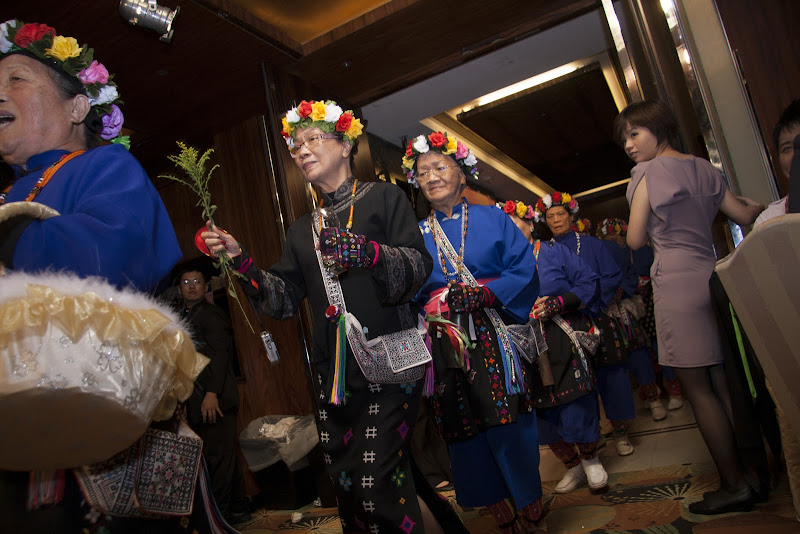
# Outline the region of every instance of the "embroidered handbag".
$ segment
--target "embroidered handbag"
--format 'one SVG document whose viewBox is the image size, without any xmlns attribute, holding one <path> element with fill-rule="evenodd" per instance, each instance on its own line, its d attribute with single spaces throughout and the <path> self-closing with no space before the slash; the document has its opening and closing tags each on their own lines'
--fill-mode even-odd
<svg viewBox="0 0 800 534">
<path fill-rule="evenodd" d="M 185 422 L 181 421 L 177 434 L 149 427 L 139 441 L 104 462 L 76 468 L 74 472 L 86 499 L 93 508 L 111 516 L 126 517 L 182 516 L 191 514 L 197 478 L 200 468 L 202 441 Z"/>
<path fill-rule="evenodd" d="M 315 211 L 312 217 L 312 233 L 320 270 L 330 305 L 337 307 L 345 318 L 347 339 L 362 372 L 369 381 L 377 383 L 402 383 L 416 381 L 424 376 L 426 364 L 432 361 L 430 352 L 425 342 L 427 332 L 421 316 L 416 328 L 411 328 L 366 340 L 362 326 L 354 315 L 346 311 L 343 293 L 337 276 L 329 272 L 325 266 L 319 247 L 319 238 L 314 229 L 321 224 L 319 212 Z"/>
</svg>

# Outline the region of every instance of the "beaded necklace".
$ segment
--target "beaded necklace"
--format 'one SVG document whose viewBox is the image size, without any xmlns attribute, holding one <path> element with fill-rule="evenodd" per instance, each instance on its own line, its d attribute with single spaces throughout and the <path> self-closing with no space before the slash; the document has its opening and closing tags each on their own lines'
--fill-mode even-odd
<svg viewBox="0 0 800 534">
<path fill-rule="evenodd" d="M 36 197 L 47 184 L 58 170 L 69 161 L 85 152 L 85 150 L 79 150 L 62 156 L 47 169 L 37 181 L 33 188 L 31 190 L 25 200 L 27 202 L 33 201 Z M 4 205 L 7 194 L 11 190 L 11 185 L 0 194 L 0 205 Z"/>
<path fill-rule="evenodd" d="M 466 200 L 462 198 L 461 241 L 457 263 L 455 272 L 448 272 L 444 255 L 440 247 L 439 243 L 434 234 L 434 239 L 441 268 L 445 278 L 445 282 L 449 283 L 454 276 L 453 281 L 458 281 L 461 277 L 464 263 L 465 243 L 466 234 L 468 226 L 468 206 Z M 432 208 L 428 218 L 428 225 L 433 228 L 435 212 Z"/>
<path fill-rule="evenodd" d="M 349 216 L 347 224 L 345 228 L 349 232 L 351 229 L 353 224 L 354 208 L 354 204 L 358 180 L 354 178 L 354 182 L 351 194 L 350 205 Z M 319 229 L 321 232 L 322 226 L 322 220 L 320 217 Z M 322 202 L 320 202 L 320 207 L 322 206 Z"/>
<path fill-rule="evenodd" d="M 539 264 L 538 261 L 541 245 L 541 240 L 537 239 L 534 246 L 534 251 L 533 249 L 534 256 L 537 262 L 536 269 L 538 271 Z"/>
<path fill-rule="evenodd" d="M 581 245 L 581 240 L 580 235 L 578 232 L 574 232 L 577 241 L 576 254 L 578 256 L 580 255 Z M 550 242 L 556 242 L 555 238 L 551 238 Z"/>
</svg>

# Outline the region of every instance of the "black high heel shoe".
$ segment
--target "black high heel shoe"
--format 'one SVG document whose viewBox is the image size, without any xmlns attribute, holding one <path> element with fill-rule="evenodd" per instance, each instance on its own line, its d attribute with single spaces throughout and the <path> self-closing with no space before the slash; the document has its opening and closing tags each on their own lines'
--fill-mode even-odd
<svg viewBox="0 0 800 534">
<path fill-rule="evenodd" d="M 694 514 L 713 515 L 734 512 L 745 512 L 751 510 L 756 498 L 754 491 L 749 486 L 735 493 L 729 493 L 723 490 L 707 493 L 702 500 L 689 505 L 689 511 Z"/>
</svg>

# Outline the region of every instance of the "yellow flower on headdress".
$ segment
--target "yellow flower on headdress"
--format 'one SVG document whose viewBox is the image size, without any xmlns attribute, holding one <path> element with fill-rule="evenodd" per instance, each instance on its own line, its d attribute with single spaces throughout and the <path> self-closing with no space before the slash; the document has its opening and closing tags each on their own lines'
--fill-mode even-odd
<svg viewBox="0 0 800 534">
<path fill-rule="evenodd" d="M 312 110 L 311 117 L 312 121 L 324 121 L 326 116 L 326 109 L 325 102 L 317 101 L 312 104 Z"/>
<path fill-rule="evenodd" d="M 75 38 L 58 35 L 53 38 L 53 42 L 51 48 L 46 49 L 46 54 L 59 60 L 64 61 L 69 58 L 78 56 L 82 52 L 82 47 L 79 47 Z"/>
<path fill-rule="evenodd" d="M 351 139 L 351 140 L 355 140 L 362 133 L 363 127 L 361 123 L 360 119 L 354 119 L 351 123 L 350 127 L 345 131 L 345 135 Z"/>
<path fill-rule="evenodd" d="M 444 155 L 449 155 L 455 153 L 457 150 L 457 140 L 452 136 L 447 136 L 447 143 L 443 152 Z"/>
<path fill-rule="evenodd" d="M 413 169 L 413 167 L 415 160 L 414 158 L 410 158 L 406 156 L 403 156 L 402 161 L 402 166 L 405 168 L 409 169 Z"/>
<path fill-rule="evenodd" d="M 571 200 L 572 198 L 570 194 L 566 193 L 562 194 L 563 204 L 568 204 Z"/>
<path fill-rule="evenodd" d="M 282 124 L 283 132 L 290 135 L 292 134 L 293 128 L 290 124 L 286 117 L 282 117 Z"/>
<path fill-rule="evenodd" d="M 579 232 L 581 232 L 585 231 L 586 227 L 585 225 L 581 219 L 578 219 L 576 223 L 576 226 Z"/>
<path fill-rule="evenodd" d="M 518 202 L 516 206 L 515 212 L 516 214 L 519 218 L 523 218 L 527 213 L 527 205 L 521 202 Z"/>
</svg>

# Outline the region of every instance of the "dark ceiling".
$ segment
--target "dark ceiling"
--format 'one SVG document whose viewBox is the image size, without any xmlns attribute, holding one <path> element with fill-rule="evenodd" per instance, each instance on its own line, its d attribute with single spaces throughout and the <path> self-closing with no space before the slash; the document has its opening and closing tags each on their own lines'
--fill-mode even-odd
<svg viewBox="0 0 800 534">
<path fill-rule="evenodd" d="M 616 182 L 629 176 L 631 163 L 621 148 L 612 141 L 612 123 L 618 111 L 601 69 L 597 67 L 589 67 L 563 77 L 534 90 L 522 93 L 459 115 L 458 120 L 485 139 L 489 139 L 506 154 L 556 189 L 576 193 L 600 187 L 610 182 Z"/>
<path fill-rule="evenodd" d="M 175 21 L 175 37 L 171 44 L 161 43 L 154 31 L 129 25 L 119 14 L 117 0 L 30 0 L 0 7 L 1 20 L 14 18 L 53 25 L 60 34 L 73 36 L 95 48 L 95 55 L 115 76 L 125 103 L 126 127 L 132 129 L 133 151 L 153 176 L 167 167 L 166 154 L 175 152 L 174 140 L 181 139 L 200 146 L 210 146 L 213 135 L 255 115 L 266 113 L 265 90 L 261 68 L 263 62 L 326 90 L 328 95 L 297 95 L 297 99 L 332 97 L 355 108 L 598 7 L 598 0 L 559 0 L 471 2 L 448 0 L 394 0 L 390 1 L 318 0 L 205 0 L 180 2 L 181 11 Z M 554 89 L 543 89 L 472 112 L 463 122 L 553 186 L 576 191 L 620 178 L 622 152 L 610 142 L 610 123 L 617 110 L 599 71 L 587 71 Z M 331 16 L 311 18 L 304 14 L 329 8 Z M 353 5 L 361 6 L 363 13 L 345 22 L 337 22 L 354 16 Z M 162 0 L 161 4 L 174 9 L 177 0 Z M 292 30 L 291 22 L 306 25 Z"/>
</svg>

